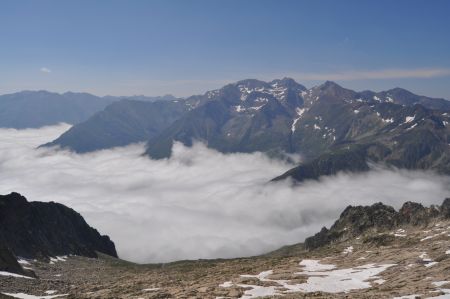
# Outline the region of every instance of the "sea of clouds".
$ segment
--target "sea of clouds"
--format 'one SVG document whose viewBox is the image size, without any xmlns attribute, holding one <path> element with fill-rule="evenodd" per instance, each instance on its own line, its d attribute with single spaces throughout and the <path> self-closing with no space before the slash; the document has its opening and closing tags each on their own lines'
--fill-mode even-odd
<svg viewBox="0 0 450 299">
<path fill-rule="evenodd" d="M 207 148 L 199 143 L 190 148 L 175 143 L 171 159 L 155 161 L 143 156 L 144 144 L 139 144 L 81 155 L 63 151 L 36 147 L 55 138 L 68 129 L 68 125 L 62 125 L 26 130 L 0 129 L 0 193 L 5 194 L 15 190 L 33 201 L 53 201 L 62 203 L 80 212 L 91 226 L 110 236 L 115 243 L 120 257 L 135 262 L 165 262 L 183 259 L 212 258 L 224 258 L 262 254 L 285 245 L 299 242 L 318 231 L 323 226 L 332 224 L 347 205 L 368 204 L 381 201 L 397 208 L 407 200 L 430 204 L 440 204 L 444 198 L 450 196 L 450 179 L 427 172 L 397 171 L 378 169 L 368 173 L 355 175 L 343 174 L 294 186 L 289 181 L 268 183 L 270 179 L 293 167 L 286 162 L 271 159 L 261 153 L 245 154 L 223 154 Z"/>
</svg>

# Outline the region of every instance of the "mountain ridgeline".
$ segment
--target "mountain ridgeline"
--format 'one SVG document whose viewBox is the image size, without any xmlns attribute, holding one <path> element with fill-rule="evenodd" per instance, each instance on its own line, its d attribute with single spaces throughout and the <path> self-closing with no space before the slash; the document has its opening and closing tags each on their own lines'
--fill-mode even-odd
<svg viewBox="0 0 450 299">
<path fill-rule="evenodd" d="M 12 193 L 8 195 L 0 195 L 0 271 L 7 271 L 22 274 L 23 270 L 17 263 L 15 256 L 31 259 L 44 259 L 57 256 L 70 254 L 91 257 L 97 257 L 97 251 L 117 258 L 115 246 L 108 236 L 101 236 L 99 232 L 88 225 L 80 214 L 61 204 L 50 202 L 28 202 L 26 198 L 17 193 Z"/>
<path fill-rule="evenodd" d="M 177 99 L 170 95 L 159 97 L 150 97 L 140 96 L 122 97 L 110 96 L 100 97 L 87 93 L 83 93 L 67 92 L 62 94 L 45 91 L 23 91 L 15 93 L 2 95 L 0 97 L 0 128 L 13 128 L 17 129 L 34 128 L 62 123 L 76 124 L 88 120 L 89 117 L 102 110 L 111 103 L 124 99 L 146 101 L 144 102 L 163 101 L 172 101 Z"/>
<path fill-rule="evenodd" d="M 133 143 L 145 141 L 156 136 L 165 129 L 186 112 L 186 105 L 178 100 L 170 101 L 163 101 L 147 102 L 132 100 L 121 100 L 110 105 L 102 111 L 97 113 L 86 121 L 74 126 L 55 140 L 43 146 L 53 146 L 57 145 L 63 148 L 67 148 L 79 153 L 83 153 L 120 146 L 124 146 Z"/>
<path fill-rule="evenodd" d="M 152 159 L 170 158 L 173 142 L 180 142 L 189 147 L 196 141 L 204 142 L 208 147 L 225 153 L 261 151 L 278 158 L 288 153 L 298 153 L 302 155 L 303 163 L 274 180 L 292 178 L 299 181 L 335 174 L 341 171 L 365 171 L 370 169 L 370 162 L 406 169 L 429 169 L 442 173 L 450 173 L 450 101 L 419 96 L 399 88 L 376 93 L 371 91 L 355 92 L 328 81 L 321 85 L 309 89 L 288 78 L 266 82 L 255 80 L 243 80 L 206 93 L 181 100 L 158 102 L 148 109 L 130 107 L 142 105 L 132 101 L 109 106 L 86 121 L 75 126 L 49 145 L 64 147 L 79 152 L 84 152 L 147 140 L 146 152 Z"/>
<path fill-rule="evenodd" d="M 341 214 L 338 220 L 328 229 L 325 227 L 315 235 L 305 239 L 304 246 L 310 250 L 314 249 L 347 239 L 351 239 L 364 233 L 368 233 L 369 237 L 363 241 L 367 242 L 375 242 L 379 245 L 385 245 L 394 239 L 395 235 L 383 235 L 381 232 L 391 231 L 398 227 L 411 225 L 412 226 L 427 227 L 428 224 L 440 219 L 445 220 L 450 219 L 450 198 L 446 198 L 443 202 L 441 206 L 424 207 L 422 204 L 413 202 L 405 202 L 398 212 L 392 207 L 379 202 L 370 206 L 348 206 Z"/>
</svg>

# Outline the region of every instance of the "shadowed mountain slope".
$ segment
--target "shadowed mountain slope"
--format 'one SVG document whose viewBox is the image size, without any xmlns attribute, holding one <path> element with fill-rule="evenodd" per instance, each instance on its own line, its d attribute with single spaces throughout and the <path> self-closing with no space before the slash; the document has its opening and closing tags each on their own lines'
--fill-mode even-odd
<svg viewBox="0 0 450 299">
<path fill-rule="evenodd" d="M 117 257 L 117 253 L 113 242 L 106 236 L 101 235 L 87 224 L 81 215 L 64 205 L 52 202 L 47 203 L 43 202 L 28 202 L 26 198 L 17 193 L 10 193 L 12 194 L 0 196 L 0 244 L 10 250 L 17 256 L 28 258 L 45 258 L 70 254 L 91 257 L 97 257 L 96 251 Z"/>
<path fill-rule="evenodd" d="M 145 141 L 157 135 L 181 116 L 187 109 L 186 105 L 182 102 L 177 100 L 173 101 L 164 101 L 148 102 L 129 100 L 124 100 L 111 104 L 102 111 L 97 113 L 86 121 L 74 126 L 55 140 L 44 146 L 58 146 L 72 150 L 76 152 L 81 153 L 110 148 L 118 146 L 124 146 L 133 143 Z"/>
</svg>

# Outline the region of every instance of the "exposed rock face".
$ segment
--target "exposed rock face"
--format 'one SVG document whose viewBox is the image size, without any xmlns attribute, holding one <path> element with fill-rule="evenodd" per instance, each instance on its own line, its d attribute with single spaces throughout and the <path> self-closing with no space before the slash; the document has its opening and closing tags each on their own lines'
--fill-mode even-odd
<svg viewBox="0 0 450 299">
<path fill-rule="evenodd" d="M 441 207 L 441 214 L 446 218 L 450 218 L 450 198 L 446 198 L 443 203 Z"/>
<path fill-rule="evenodd" d="M 34 273 L 32 271 L 23 269 L 21 265 L 18 262 L 16 256 L 12 253 L 10 249 L 6 247 L 2 244 L 0 244 L 0 271 L 4 271 L 17 274 L 24 275 L 34 276 Z"/>
<path fill-rule="evenodd" d="M 346 230 L 353 234 L 359 234 L 372 228 L 390 229 L 396 225 L 398 220 L 397 217 L 397 213 L 394 208 L 385 205 L 381 203 L 377 203 L 367 207 L 359 206 L 353 207 L 349 206 L 344 210 L 339 219 L 333 227 L 340 230 Z"/>
<path fill-rule="evenodd" d="M 432 220 L 440 217 L 446 219 L 450 218 L 450 198 L 446 198 L 441 207 L 432 206 L 428 208 L 418 203 L 410 202 L 405 202 L 398 212 L 392 207 L 379 203 L 368 206 L 348 206 L 342 213 L 337 221 L 328 229 L 325 227 L 318 233 L 313 236 L 306 239 L 304 244 L 306 249 L 314 249 L 343 239 L 352 238 L 363 233 L 372 231 L 379 232 L 390 230 L 400 225 L 426 226 Z M 386 240 L 377 240 L 381 242 Z"/>
<path fill-rule="evenodd" d="M 53 256 L 71 254 L 92 257 L 97 257 L 96 251 L 102 252 L 111 256 L 117 257 L 117 253 L 113 242 L 106 236 L 101 235 L 87 224 L 81 215 L 64 205 L 52 202 L 48 203 L 40 202 L 28 202 L 26 198 L 17 193 L 12 193 L 8 195 L 0 196 L 0 244 L 8 248 L 17 256 L 28 258 L 45 258 Z"/>
<path fill-rule="evenodd" d="M 406 202 L 399 211 L 399 218 L 401 223 L 408 223 L 414 225 L 420 225 L 428 223 L 430 219 L 437 217 L 440 213 L 439 210 L 434 207 L 427 208 L 418 203 L 410 202 Z"/>
</svg>

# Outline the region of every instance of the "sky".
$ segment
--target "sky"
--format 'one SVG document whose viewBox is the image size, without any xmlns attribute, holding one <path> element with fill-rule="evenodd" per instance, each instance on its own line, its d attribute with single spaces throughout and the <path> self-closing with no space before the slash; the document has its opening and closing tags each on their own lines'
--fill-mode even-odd
<svg viewBox="0 0 450 299">
<path fill-rule="evenodd" d="M 36 147 L 55 138 L 68 129 L 69 125 L 60 125 L 27 130 L 0 129 L 0 195 L 18 191 L 30 201 L 54 201 L 64 204 L 80 213 L 90 225 L 112 238 L 122 259 L 143 263 L 205 258 L 225 258 L 258 255 L 277 249 L 285 245 L 300 242 L 319 231 L 324 226 L 330 227 L 347 205 L 368 205 L 379 201 L 398 208 L 406 201 L 420 202 L 427 206 L 431 204 L 441 204 L 445 198 L 450 196 L 450 177 L 437 175 L 430 172 L 376 169 L 362 174 L 340 174 L 294 185 L 289 181 L 267 183 L 271 179 L 294 166 L 283 161 L 271 159 L 262 153 L 245 153 L 222 154 L 199 143 L 190 148 L 176 142 L 171 158 L 163 160 L 152 160 L 143 155 L 145 144 L 137 144 L 80 155 L 66 151 Z"/>
<path fill-rule="evenodd" d="M 450 17 L 450 0 L 381 0 L 377 1 L 353 0 L 342 1 L 324 0 L 311 1 L 291 0 L 189 0 L 119 1 L 115 0 L 43 1 L 3 0 L 0 4 L 0 94 L 22 90 L 81 91 L 102 95 L 160 95 L 170 93 L 180 97 L 198 94 L 241 79 L 252 78 L 267 80 L 289 76 L 310 88 L 326 80 L 333 80 L 346 87 L 358 90 L 371 89 L 377 91 L 397 87 L 403 87 L 420 94 L 450 99 Z"/>
</svg>

